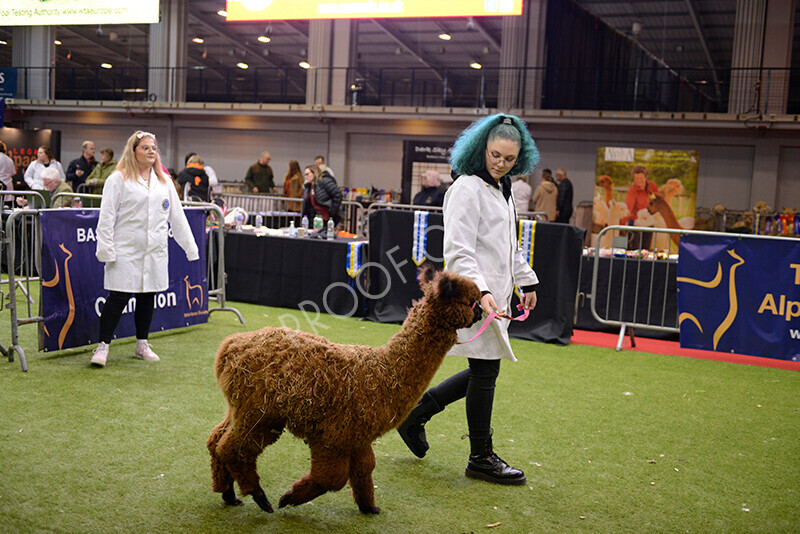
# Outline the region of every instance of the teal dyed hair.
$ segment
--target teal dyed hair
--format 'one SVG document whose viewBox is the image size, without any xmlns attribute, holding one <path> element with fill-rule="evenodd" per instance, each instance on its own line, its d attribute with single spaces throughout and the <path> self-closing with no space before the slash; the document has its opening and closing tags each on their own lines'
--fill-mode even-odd
<svg viewBox="0 0 800 534">
<path fill-rule="evenodd" d="M 539 161 L 539 153 L 535 143 L 523 121 L 517 116 L 505 114 L 496 114 L 485 117 L 474 122 L 460 134 L 453 147 L 450 157 L 450 163 L 453 170 L 460 175 L 472 175 L 486 168 L 485 154 L 488 141 L 496 139 L 507 139 L 519 144 L 520 150 L 517 162 L 508 174 L 513 175 L 526 174 L 532 171 Z"/>
</svg>

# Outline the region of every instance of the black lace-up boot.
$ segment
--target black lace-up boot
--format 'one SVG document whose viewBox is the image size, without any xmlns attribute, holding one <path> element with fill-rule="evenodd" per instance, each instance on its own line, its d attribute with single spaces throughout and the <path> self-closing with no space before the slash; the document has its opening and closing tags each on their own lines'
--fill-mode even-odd
<svg viewBox="0 0 800 534">
<path fill-rule="evenodd" d="M 404 422 L 400 424 L 397 430 L 405 443 L 414 455 L 420 458 L 424 457 L 429 448 L 425 433 L 424 426 L 427 421 L 434 415 L 445 409 L 439 405 L 427 391 L 416 406 L 410 413 Z"/>
<path fill-rule="evenodd" d="M 471 446 L 471 453 L 469 457 L 465 475 L 467 477 L 505 485 L 523 485 L 527 482 L 523 471 L 510 466 L 493 452 L 492 445 L 492 437 L 485 439 L 476 439 L 470 438 Z"/>
</svg>

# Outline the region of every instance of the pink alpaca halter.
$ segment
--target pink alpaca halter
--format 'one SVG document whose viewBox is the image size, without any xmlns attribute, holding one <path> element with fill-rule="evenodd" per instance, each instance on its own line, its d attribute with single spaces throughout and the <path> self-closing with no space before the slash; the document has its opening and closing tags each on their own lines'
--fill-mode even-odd
<svg viewBox="0 0 800 534">
<path fill-rule="evenodd" d="M 473 337 L 466 341 L 462 342 L 456 342 L 456 344 L 463 344 L 468 343 L 474 340 L 482 334 L 488 327 L 491 321 L 498 317 L 498 314 L 495 312 L 491 312 L 488 316 L 477 333 Z M 516 321 L 522 321 L 526 320 L 529 315 L 530 311 L 529 309 L 525 309 L 522 304 L 518 304 L 516 309 L 521 310 L 522 314 L 509 320 Z"/>
</svg>

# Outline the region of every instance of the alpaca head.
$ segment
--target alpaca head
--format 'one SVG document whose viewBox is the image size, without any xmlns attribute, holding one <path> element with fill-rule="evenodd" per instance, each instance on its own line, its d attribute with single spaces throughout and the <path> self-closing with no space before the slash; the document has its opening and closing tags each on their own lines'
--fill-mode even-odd
<svg viewBox="0 0 800 534">
<path fill-rule="evenodd" d="M 436 272 L 429 264 L 423 264 L 418 273 L 418 280 L 425 296 L 425 302 L 442 321 L 456 329 L 464 328 L 470 326 L 481 317 L 480 299 L 481 293 L 476 284 L 469 279 L 451 272 L 443 271 Z"/>
</svg>

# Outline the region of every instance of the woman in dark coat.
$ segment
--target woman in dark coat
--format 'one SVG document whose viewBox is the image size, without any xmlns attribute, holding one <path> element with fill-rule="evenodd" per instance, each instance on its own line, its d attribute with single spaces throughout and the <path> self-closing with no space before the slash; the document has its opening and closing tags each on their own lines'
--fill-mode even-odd
<svg viewBox="0 0 800 534">
<path fill-rule="evenodd" d="M 334 178 L 326 171 L 321 171 L 317 165 L 309 165 L 304 170 L 304 176 L 305 180 L 304 187 L 302 214 L 307 216 L 311 220 L 316 213 L 322 217 L 324 223 L 326 224 L 331 217 L 336 225 L 341 220 L 340 211 L 342 200 L 342 194 Z"/>
<path fill-rule="evenodd" d="M 198 199 L 204 202 L 209 202 L 209 178 L 204 169 L 203 160 L 196 154 L 187 159 L 187 167 L 178 174 L 178 181 L 184 194 L 184 200 L 194 199 Z M 190 184 L 187 193 L 186 184 Z"/>
</svg>

